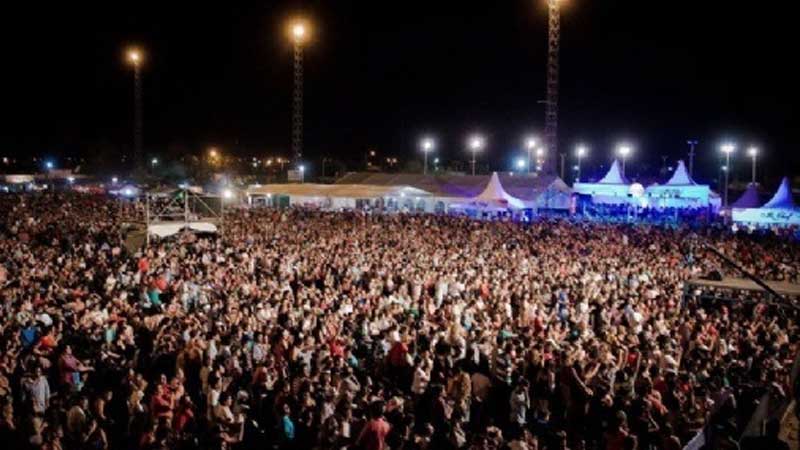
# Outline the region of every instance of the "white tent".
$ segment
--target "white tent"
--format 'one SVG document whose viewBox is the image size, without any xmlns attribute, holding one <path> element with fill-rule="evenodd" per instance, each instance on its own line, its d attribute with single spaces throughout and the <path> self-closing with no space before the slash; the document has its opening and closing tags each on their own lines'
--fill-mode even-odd
<svg viewBox="0 0 800 450">
<path fill-rule="evenodd" d="M 800 208 L 796 207 L 792 197 L 791 187 L 788 178 L 784 177 L 774 196 L 765 204 L 759 208 L 738 208 L 734 207 L 732 210 L 732 218 L 734 222 L 758 226 L 796 226 L 800 225 Z"/>
<path fill-rule="evenodd" d="M 525 205 L 523 201 L 514 197 L 507 193 L 501 184 L 497 173 L 494 171 L 484 191 L 476 197 L 474 201 L 483 202 L 492 202 L 511 207 L 521 209 L 525 207 Z"/>
<path fill-rule="evenodd" d="M 757 184 L 753 183 L 749 183 L 745 192 L 730 206 L 733 208 L 758 208 L 760 205 L 760 201 L 758 191 Z"/>
<path fill-rule="evenodd" d="M 607 173 L 602 179 L 597 182 L 599 184 L 629 184 L 622 174 L 618 160 L 614 160 L 611 167 Z"/>
<path fill-rule="evenodd" d="M 696 183 L 691 177 L 683 161 L 680 160 L 671 178 L 664 185 L 653 184 L 647 188 L 647 194 L 649 206 L 660 207 L 685 208 L 704 208 L 710 205 L 710 201 L 711 191 L 709 186 Z"/>
<path fill-rule="evenodd" d="M 795 205 L 792 196 L 791 188 L 788 177 L 784 177 L 778 189 L 772 198 L 767 203 L 762 206 L 762 208 L 770 208 L 791 209 L 795 208 Z"/>
<path fill-rule="evenodd" d="M 430 205 L 424 200 L 432 196 L 429 192 L 409 186 L 401 185 L 386 186 L 382 185 L 354 184 L 323 184 L 307 183 L 289 184 L 273 184 L 252 186 L 246 190 L 247 199 L 270 199 L 276 196 L 283 196 L 288 197 L 288 204 L 292 205 L 339 209 L 355 209 L 360 202 L 370 204 L 379 204 L 383 201 L 392 201 L 409 209 L 429 209 Z"/>
<path fill-rule="evenodd" d="M 669 185 L 674 186 L 697 185 L 691 177 L 683 161 L 684 160 L 679 160 L 678 165 L 671 178 L 666 184 Z"/>
<path fill-rule="evenodd" d="M 500 182 L 498 174 L 494 171 L 483 191 L 478 195 L 462 203 L 453 203 L 448 206 L 454 209 L 459 209 L 489 211 L 503 211 L 511 209 L 524 209 L 528 207 L 524 201 L 513 196 L 507 193 Z"/>
<path fill-rule="evenodd" d="M 594 183 L 574 183 L 573 189 L 576 193 L 586 195 L 591 195 L 593 203 L 604 204 L 622 204 L 630 202 L 629 193 L 629 182 L 622 174 L 619 161 L 615 159 L 607 173 L 602 179 Z"/>
</svg>

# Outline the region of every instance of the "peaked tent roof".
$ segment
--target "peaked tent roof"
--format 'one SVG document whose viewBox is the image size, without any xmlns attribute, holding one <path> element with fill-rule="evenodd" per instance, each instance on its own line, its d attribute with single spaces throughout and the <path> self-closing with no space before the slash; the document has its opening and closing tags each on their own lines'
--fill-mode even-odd
<svg viewBox="0 0 800 450">
<path fill-rule="evenodd" d="M 601 184 L 628 184 L 627 180 L 625 180 L 623 176 L 619 165 L 619 161 L 615 159 L 611 167 L 606 175 L 596 183 Z"/>
<path fill-rule="evenodd" d="M 758 192 L 757 185 L 753 183 L 749 183 L 745 191 L 730 207 L 737 208 L 758 208 L 760 205 L 760 201 Z"/>
<path fill-rule="evenodd" d="M 524 202 L 521 200 L 507 193 L 501 184 L 497 173 L 493 172 L 491 177 L 484 190 L 476 197 L 473 200 L 481 202 L 498 202 L 504 204 L 506 204 L 511 207 L 524 208 Z"/>
<path fill-rule="evenodd" d="M 795 205 L 792 197 L 792 193 L 788 177 L 784 177 L 778 189 L 773 197 L 767 203 L 763 205 L 763 208 L 783 208 L 790 209 L 795 207 Z"/>
<path fill-rule="evenodd" d="M 672 186 L 681 185 L 694 185 L 696 184 L 692 179 L 687 170 L 683 160 L 679 160 L 678 165 L 676 169 L 671 178 L 667 181 L 666 185 Z"/>
</svg>

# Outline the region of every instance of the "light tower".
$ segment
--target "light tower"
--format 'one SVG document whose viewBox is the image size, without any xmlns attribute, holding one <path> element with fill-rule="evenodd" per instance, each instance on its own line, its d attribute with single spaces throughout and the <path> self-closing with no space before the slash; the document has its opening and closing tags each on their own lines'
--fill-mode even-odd
<svg viewBox="0 0 800 450">
<path fill-rule="evenodd" d="M 546 166 L 545 171 L 549 173 L 555 172 L 555 159 L 558 154 L 558 139 L 557 135 L 558 119 L 559 73 L 560 22 L 559 0 L 548 0 L 548 57 L 546 91 L 545 112 L 545 138 L 548 155 L 545 159 Z"/>
<path fill-rule="evenodd" d="M 293 68 L 293 97 L 292 120 L 292 149 L 295 165 L 299 165 L 302 157 L 303 133 L 303 46 L 307 42 L 309 33 L 309 27 L 303 20 L 295 20 L 291 25 L 290 31 L 293 44 L 294 63 Z"/>
<path fill-rule="evenodd" d="M 142 51 L 136 48 L 132 48 L 127 51 L 127 60 L 133 66 L 134 72 L 134 156 L 133 154 L 134 170 L 139 171 L 142 167 L 142 103 L 142 87 L 140 70 L 143 57 Z"/>
</svg>

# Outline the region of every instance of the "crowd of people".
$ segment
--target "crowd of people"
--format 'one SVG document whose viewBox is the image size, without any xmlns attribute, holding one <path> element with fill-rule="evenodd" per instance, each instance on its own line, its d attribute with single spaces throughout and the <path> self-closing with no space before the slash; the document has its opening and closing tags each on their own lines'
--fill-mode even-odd
<svg viewBox="0 0 800 450">
<path fill-rule="evenodd" d="M 769 280 L 800 283 L 800 252 L 795 241 L 760 235 L 735 234 L 720 228 L 693 228 L 539 220 L 528 223 L 474 220 L 430 214 L 373 214 L 264 208 L 229 208 L 221 235 L 185 234 L 151 242 L 145 249 L 125 249 L 122 220 L 143 205 L 90 195 L 0 195 L 0 440 L 12 449 L 345 449 L 678 450 L 705 428 L 705 448 L 733 449 L 761 394 L 791 395 L 790 371 L 798 350 L 797 312 L 772 303 L 718 300 L 683 295 L 684 281 L 720 268 L 720 261 L 703 250 L 703 244 L 714 246 L 752 273 Z M 775 422 L 769 425 L 771 443 L 781 446 Z"/>
</svg>

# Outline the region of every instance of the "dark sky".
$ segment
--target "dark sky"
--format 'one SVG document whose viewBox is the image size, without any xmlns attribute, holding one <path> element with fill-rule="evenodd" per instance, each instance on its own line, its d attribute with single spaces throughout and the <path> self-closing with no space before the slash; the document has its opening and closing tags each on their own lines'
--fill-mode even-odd
<svg viewBox="0 0 800 450">
<path fill-rule="evenodd" d="M 260 2 L 60 2 L 51 6 L 34 2 L 4 10 L 1 24 L 3 107 L 7 115 L 0 130 L 0 150 L 3 154 L 80 155 L 98 151 L 127 152 L 131 147 L 132 75 L 121 54 L 127 44 L 139 43 L 148 51 L 144 70 L 145 148 L 148 153 L 199 151 L 212 144 L 241 155 L 288 154 L 290 138 L 291 54 L 284 21 L 296 12 L 306 12 L 314 24 L 314 38 L 306 53 L 306 154 L 311 158 L 327 155 L 356 161 L 368 147 L 405 160 L 419 155 L 415 144 L 423 132 L 436 134 L 443 157 L 462 158 L 466 134 L 477 129 L 487 134 L 490 144 L 484 156 L 496 169 L 507 168 L 520 150 L 522 134 L 542 131 L 545 77 L 547 12 L 544 0 L 414 1 L 318 0 Z M 720 141 L 731 138 L 743 147 L 753 142 L 762 147 L 769 176 L 798 171 L 800 154 L 796 149 L 797 46 L 794 15 L 780 3 L 715 1 L 565 0 L 562 9 L 562 41 L 560 146 L 571 151 L 579 141 L 590 145 L 593 165 L 608 163 L 614 143 L 625 138 L 636 147 L 630 170 L 647 171 L 661 166 L 661 156 L 682 157 L 689 137 L 700 139 L 701 179 L 714 177 Z M 749 168 L 740 153 L 738 170 L 746 177 Z"/>
</svg>

